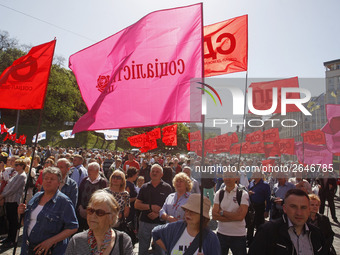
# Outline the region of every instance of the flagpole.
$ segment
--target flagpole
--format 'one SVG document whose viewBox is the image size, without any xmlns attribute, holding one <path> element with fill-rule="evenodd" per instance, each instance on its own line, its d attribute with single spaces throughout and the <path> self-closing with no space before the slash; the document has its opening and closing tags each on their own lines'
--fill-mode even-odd
<svg viewBox="0 0 340 255">
<path fill-rule="evenodd" d="M 245 127 L 246 113 L 246 94 L 248 78 L 248 71 L 246 71 L 246 76 L 245 87 L 245 91 L 244 96 L 245 94 L 244 101 L 244 107 L 243 124 L 244 124 L 242 129 L 241 138 L 241 143 L 239 156 L 238 163 L 238 169 L 240 169 L 240 163 L 242 151 L 242 145 L 244 134 Z"/>
<path fill-rule="evenodd" d="M 40 110 L 40 115 L 36 133 L 36 137 L 33 148 L 32 157 L 29 170 L 25 187 L 24 194 L 23 203 L 27 204 L 26 201 L 27 193 L 28 191 L 29 179 L 33 178 L 31 176 L 31 175 L 34 158 L 38 139 L 38 135 L 39 133 L 42 120 L 42 115 L 43 109 Z M 23 213 L 22 215 L 21 213 L 19 222 L 19 226 L 17 229 L 16 237 L 13 251 L 13 255 L 17 254 L 16 253 L 17 244 L 21 226 L 20 226 L 23 219 Z"/>
<path fill-rule="evenodd" d="M 20 110 L 17 110 L 17 116 L 15 130 L 16 137 L 14 138 L 17 138 L 18 131 L 19 119 L 20 114 Z"/>
</svg>

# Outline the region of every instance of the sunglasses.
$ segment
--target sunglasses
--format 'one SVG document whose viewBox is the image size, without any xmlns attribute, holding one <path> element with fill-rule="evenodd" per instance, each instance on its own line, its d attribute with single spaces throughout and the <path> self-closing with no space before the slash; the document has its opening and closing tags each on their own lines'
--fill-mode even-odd
<svg viewBox="0 0 340 255">
<path fill-rule="evenodd" d="M 115 175 L 111 177 L 113 178 L 112 179 L 122 180 L 123 178 L 121 176 Z"/>
<path fill-rule="evenodd" d="M 87 214 L 92 215 L 94 212 L 97 216 L 101 217 L 106 215 L 107 214 L 113 214 L 109 212 L 105 212 L 104 210 L 100 209 L 98 209 L 96 210 L 90 207 L 87 207 L 86 212 L 87 210 Z"/>
</svg>

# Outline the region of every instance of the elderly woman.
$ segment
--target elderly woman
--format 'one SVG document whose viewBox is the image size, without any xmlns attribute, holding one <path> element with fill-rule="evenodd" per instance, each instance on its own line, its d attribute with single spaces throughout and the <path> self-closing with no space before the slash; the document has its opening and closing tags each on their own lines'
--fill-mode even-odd
<svg viewBox="0 0 340 255">
<path fill-rule="evenodd" d="M 118 203 L 120 208 L 120 211 L 118 217 L 118 222 L 115 226 L 119 228 L 120 223 L 126 219 L 129 215 L 130 209 L 130 198 L 129 191 L 128 193 L 125 189 L 126 185 L 125 173 L 119 170 L 115 170 L 110 177 L 109 182 L 109 187 L 104 190 L 111 194 L 112 194 Z"/>
<path fill-rule="evenodd" d="M 152 230 L 153 240 L 160 246 L 170 254 L 182 254 L 185 249 L 187 254 L 196 254 L 199 244 L 200 222 L 200 204 L 201 194 L 191 194 L 189 198 L 185 204 L 181 206 L 185 213 L 184 221 L 179 221 L 157 226 Z M 210 202 L 208 198 L 204 197 L 203 204 L 203 230 L 202 234 L 203 238 L 202 249 L 202 253 L 197 253 L 197 254 L 214 255 L 220 255 L 221 253 L 220 243 L 216 234 L 209 229 L 208 225 L 210 217 L 209 216 Z"/>
<path fill-rule="evenodd" d="M 5 199 L 5 206 L 8 224 L 8 237 L 2 243 L 2 248 L 8 248 L 13 246 L 15 242 L 17 229 L 18 229 L 18 205 L 20 204 L 24 189 L 26 181 L 26 177 L 25 170 L 26 164 L 23 159 L 17 159 L 15 162 L 15 170 L 17 173 L 15 176 L 8 180 L 8 182 L 3 191 L 0 195 L 0 200 Z"/>
<path fill-rule="evenodd" d="M 68 238 L 77 231 L 78 223 L 72 201 L 58 189 L 62 179 L 62 174 L 59 168 L 53 167 L 48 167 L 43 170 L 42 176 L 43 181 L 42 184 L 44 191 L 36 193 L 27 206 L 21 203 L 18 209 L 19 214 L 25 213 L 22 245 L 21 250 L 21 254 L 64 254 L 68 243 Z"/>
<path fill-rule="evenodd" d="M 184 173 L 179 173 L 175 175 L 173 181 L 173 185 L 176 192 L 169 194 L 164 203 L 162 208 L 159 213 L 160 218 L 168 222 L 174 222 L 180 220 L 184 220 L 184 210 L 180 207 L 186 203 L 190 195 L 190 192 L 192 188 L 192 183 L 190 178 Z"/>
<path fill-rule="evenodd" d="M 319 212 L 320 204 L 320 199 L 317 195 L 313 194 L 309 194 L 310 202 L 310 217 L 308 221 L 311 225 L 318 227 L 321 231 L 325 239 L 325 251 L 330 252 L 329 254 L 336 254 L 331 252 L 329 251 L 335 251 L 333 245 L 334 233 L 333 231 L 328 217 L 324 215 L 317 213 Z"/>
<path fill-rule="evenodd" d="M 84 254 L 95 255 L 99 254 L 106 255 L 115 255 L 122 254 L 127 255 L 134 254 L 131 240 L 128 235 L 122 232 L 112 229 L 116 222 L 119 211 L 119 205 L 112 195 L 102 190 L 98 190 L 92 195 L 87 208 L 87 221 L 89 226 L 88 230 L 77 234 L 72 237 L 66 251 L 65 255 L 71 255 Z"/>
<path fill-rule="evenodd" d="M 103 177 L 101 177 L 99 173 L 100 171 L 100 166 L 97 162 L 93 162 L 88 164 L 88 176 L 84 178 L 80 184 L 79 188 L 77 209 L 79 224 L 79 231 L 80 231 L 88 229 L 87 220 L 86 209 L 88 205 L 88 203 L 92 195 L 96 190 L 103 189 L 107 187 L 107 180 Z"/>
</svg>

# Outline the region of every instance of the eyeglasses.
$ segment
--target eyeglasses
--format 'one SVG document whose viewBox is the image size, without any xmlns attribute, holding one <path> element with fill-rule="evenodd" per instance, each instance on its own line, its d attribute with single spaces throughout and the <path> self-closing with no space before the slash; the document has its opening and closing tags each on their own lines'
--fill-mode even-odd
<svg viewBox="0 0 340 255">
<path fill-rule="evenodd" d="M 112 179 L 122 180 L 123 178 L 122 177 L 118 175 L 114 175 L 113 177 L 112 175 Z"/>
<path fill-rule="evenodd" d="M 105 211 L 101 209 L 97 209 L 97 210 L 90 207 L 86 207 L 88 208 L 86 210 L 89 215 L 92 215 L 94 213 L 99 217 L 101 217 L 107 214 L 111 214 L 113 213 L 107 212 L 105 212 Z"/>
</svg>

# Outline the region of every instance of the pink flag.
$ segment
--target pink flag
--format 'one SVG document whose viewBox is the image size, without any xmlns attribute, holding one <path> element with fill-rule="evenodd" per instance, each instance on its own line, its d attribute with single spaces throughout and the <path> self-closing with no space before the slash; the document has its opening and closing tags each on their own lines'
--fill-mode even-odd
<svg viewBox="0 0 340 255">
<path fill-rule="evenodd" d="M 327 104 L 326 107 L 326 113 L 328 121 L 324 127 L 321 130 L 325 133 L 333 135 L 337 134 L 340 130 L 340 105 L 331 104 Z"/>
<path fill-rule="evenodd" d="M 340 131 L 339 133 L 340 127 L 340 122 L 339 124 L 340 118 L 340 105 L 337 105 L 330 104 L 326 105 L 326 113 L 328 121 L 328 122 L 321 130 L 325 133 L 326 143 L 328 150 L 333 153 L 337 153 L 340 152 Z"/>
<path fill-rule="evenodd" d="M 304 163 L 307 164 L 328 164 L 326 165 L 332 164 L 333 157 L 332 153 L 328 150 L 326 146 L 313 145 L 304 143 L 304 146 L 302 142 L 296 142 L 295 145 L 295 154 L 296 154 L 299 161 Z"/>
<path fill-rule="evenodd" d="M 82 116 L 75 125 L 73 131 L 75 133 L 88 130 L 119 128 L 127 128 L 159 125 L 172 122 L 181 122 L 200 121 L 201 115 L 190 116 L 190 93 L 200 93 L 198 89 L 190 91 L 190 79 L 202 77 L 202 4 L 196 4 L 190 6 L 158 11 L 149 14 L 131 26 L 95 44 L 72 55 L 69 61 L 69 66 L 75 74 L 83 99 L 90 111 Z"/>
</svg>

